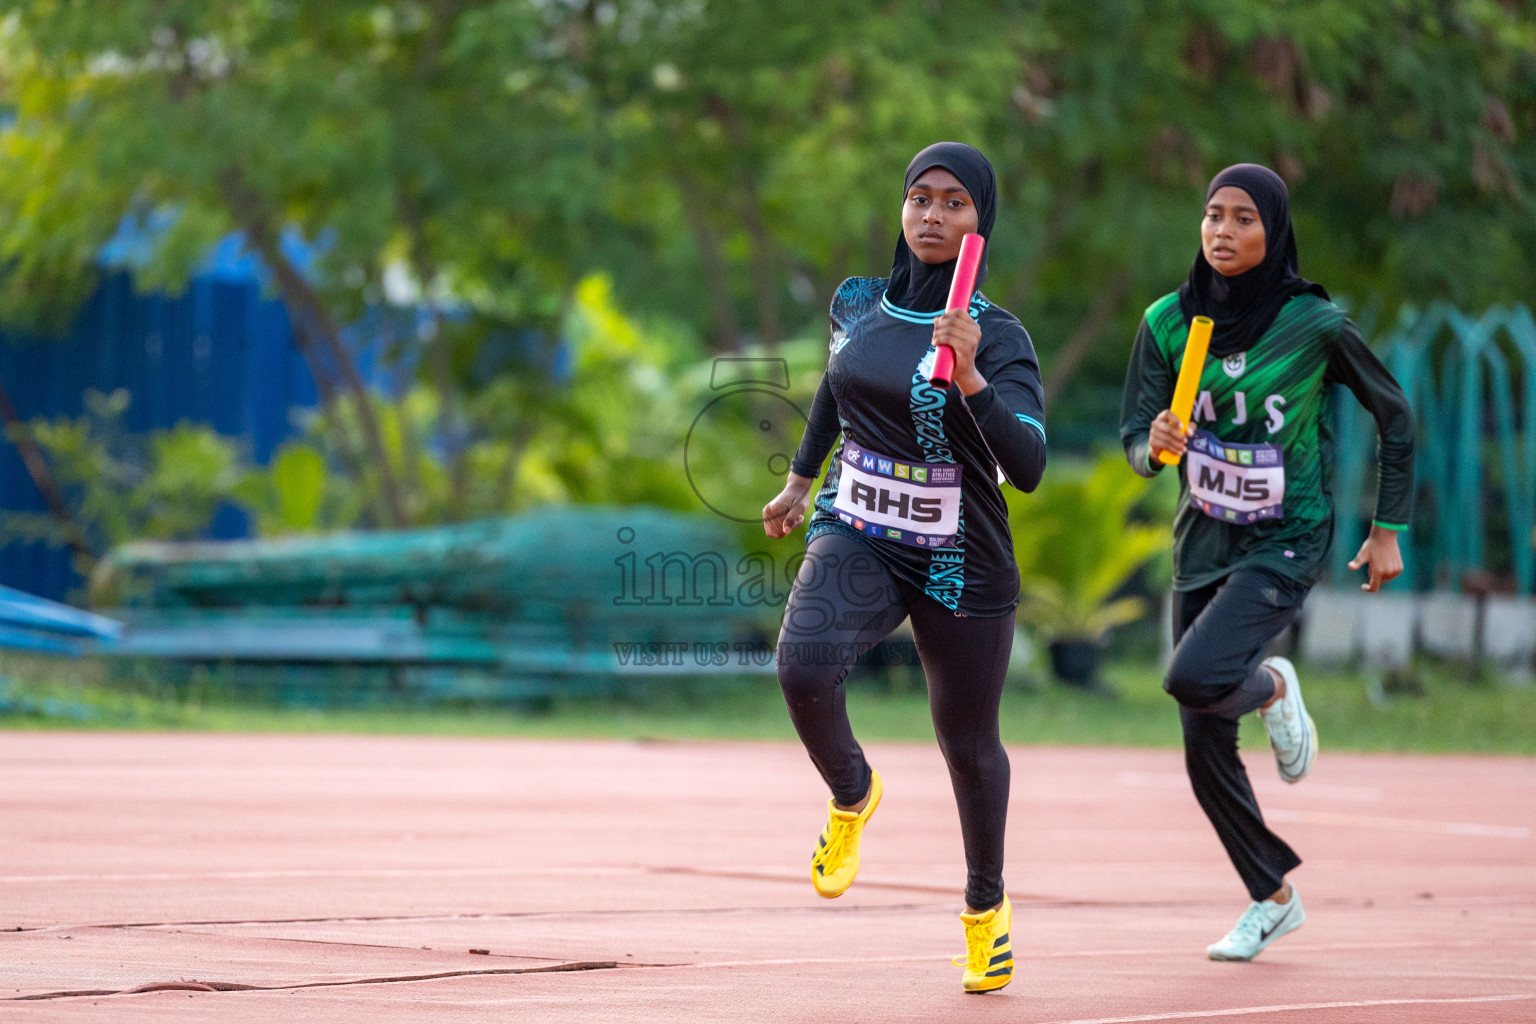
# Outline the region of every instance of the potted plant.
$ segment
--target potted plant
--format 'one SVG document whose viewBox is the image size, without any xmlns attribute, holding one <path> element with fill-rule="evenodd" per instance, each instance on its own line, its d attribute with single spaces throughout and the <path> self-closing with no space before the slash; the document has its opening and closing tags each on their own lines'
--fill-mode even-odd
<svg viewBox="0 0 1536 1024">
<path fill-rule="evenodd" d="M 1010 522 L 1022 585 L 1020 620 L 1037 631 L 1047 643 L 1054 675 L 1063 682 L 1084 687 L 1093 684 L 1105 635 L 1113 628 L 1139 619 L 1146 612 L 1147 600 L 1138 596 L 1115 596 L 1145 563 L 1171 546 L 1171 532 L 1165 523 L 1134 522 L 1131 514 L 1146 496 L 1151 482 L 1131 472 L 1118 455 L 1105 455 L 1088 466 L 1054 466 L 1034 494 L 1010 494 Z"/>
</svg>

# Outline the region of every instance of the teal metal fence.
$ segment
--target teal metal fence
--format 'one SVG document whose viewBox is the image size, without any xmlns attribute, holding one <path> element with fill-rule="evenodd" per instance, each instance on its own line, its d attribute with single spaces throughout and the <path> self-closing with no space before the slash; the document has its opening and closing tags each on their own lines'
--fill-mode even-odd
<svg viewBox="0 0 1536 1024">
<path fill-rule="evenodd" d="M 1415 410 L 1417 425 L 1415 514 L 1404 542 L 1405 577 L 1415 589 L 1464 589 L 1475 574 L 1487 585 L 1530 595 L 1536 582 L 1536 341 L 1536 320 L 1525 306 L 1494 306 L 1477 318 L 1438 302 L 1423 310 L 1405 306 L 1393 327 L 1379 334 L 1373 346 L 1405 390 Z M 1336 398 L 1334 487 L 1339 514 L 1332 569 L 1336 580 L 1350 576 L 1346 564 L 1360 544 L 1374 504 L 1375 425 L 1351 395 L 1341 389 Z"/>
</svg>

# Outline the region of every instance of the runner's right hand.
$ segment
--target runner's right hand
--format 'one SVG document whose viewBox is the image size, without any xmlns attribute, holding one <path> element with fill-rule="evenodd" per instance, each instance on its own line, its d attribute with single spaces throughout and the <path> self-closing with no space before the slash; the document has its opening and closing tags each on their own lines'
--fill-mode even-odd
<svg viewBox="0 0 1536 1024">
<path fill-rule="evenodd" d="M 811 479 L 791 473 L 783 490 L 763 508 L 763 519 L 765 532 L 769 538 L 779 539 L 788 535 L 803 521 L 808 508 Z"/>
<path fill-rule="evenodd" d="M 1162 451 L 1170 452 L 1181 457 L 1185 454 L 1187 447 L 1185 428 L 1170 410 L 1163 410 L 1152 422 L 1149 432 L 1149 444 L 1154 458 Z"/>
</svg>

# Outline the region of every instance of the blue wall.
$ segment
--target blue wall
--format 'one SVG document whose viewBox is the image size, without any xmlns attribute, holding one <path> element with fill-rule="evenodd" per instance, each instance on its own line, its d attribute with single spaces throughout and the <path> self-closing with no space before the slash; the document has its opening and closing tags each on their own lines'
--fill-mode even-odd
<svg viewBox="0 0 1536 1024">
<path fill-rule="evenodd" d="M 293 410 L 317 405 L 313 379 L 293 343 L 287 314 L 277 300 L 264 294 L 255 276 L 212 274 L 195 278 L 181 295 L 138 294 L 125 271 L 107 276 L 62 340 L 0 333 L 0 377 L 23 419 L 79 415 L 85 390 L 127 389 L 133 397 L 124 422 L 134 432 L 170 427 L 184 420 L 211 424 L 218 432 L 243 439 L 251 456 L 261 464 L 294 432 Z M 58 600 L 79 583 L 65 551 L 15 543 L 0 548 L 0 583 Z M 0 444 L 0 509 L 45 511 L 45 507 L 12 444 Z M 214 524 L 215 537 L 241 536 L 247 527 L 244 515 L 226 508 Z"/>
</svg>

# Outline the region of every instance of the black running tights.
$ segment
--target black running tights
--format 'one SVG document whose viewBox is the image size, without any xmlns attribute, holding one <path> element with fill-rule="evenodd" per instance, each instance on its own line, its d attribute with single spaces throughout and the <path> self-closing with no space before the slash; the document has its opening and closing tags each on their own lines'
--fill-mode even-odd
<svg viewBox="0 0 1536 1024">
<path fill-rule="evenodd" d="M 1010 769 L 999 735 L 998 711 L 1013 638 L 1014 614 L 984 618 L 959 616 L 916 589 L 897 580 L 862 542 L 833 529 L 812 539 L 788 601 L 778 647 L 778 675 L 792 721 L 811 759 L 840 805 L 854 805 L 868 793 L 871 772 L 848 721 L 843 682 L 854 662 L 909 617 L 927 685 L 931 715 L 956 797 L 968 869 L 966 901 L 976 911 L 994 907 L 1004 896 L 1002 873 Z"/>
</svg>

